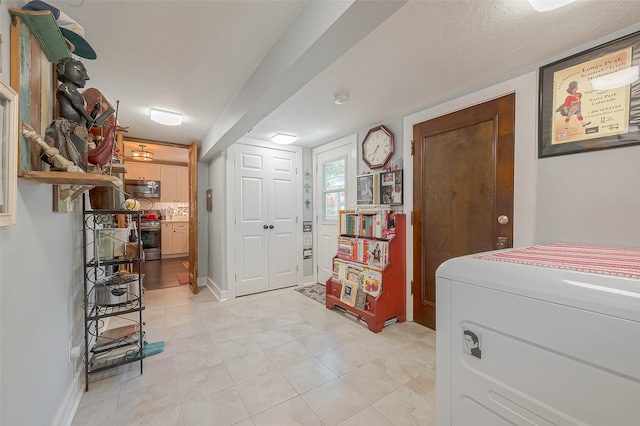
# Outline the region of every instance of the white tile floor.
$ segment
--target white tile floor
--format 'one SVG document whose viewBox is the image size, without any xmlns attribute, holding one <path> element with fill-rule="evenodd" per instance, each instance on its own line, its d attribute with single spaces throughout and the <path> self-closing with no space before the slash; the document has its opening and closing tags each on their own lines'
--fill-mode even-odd
<svg viewBox="0 0 640 426">
<path fill-rule="evenodd" d="M 244 297 L 228 302 L 218 302 L 206 288 L 193 297 L 186 286 L 146 292 L 144 316 L 147 342 L 166 341 L 165 351 L 144 360 L 144 374 L 140 375 L 138 362 L 90 376 L 90 390 L 83 395 L 72 426 L 91 425 L 179 425 L 190 426 L 213 425 L 261 426 L 316 425 L 435 425 L 435 332 L 414 323 L 395 323 L 376 335 L 350 317 L 328 309 L 291 288 Z M 112 319 L 109 328 L 125 324 L 122 319 Z"/>
</svg>

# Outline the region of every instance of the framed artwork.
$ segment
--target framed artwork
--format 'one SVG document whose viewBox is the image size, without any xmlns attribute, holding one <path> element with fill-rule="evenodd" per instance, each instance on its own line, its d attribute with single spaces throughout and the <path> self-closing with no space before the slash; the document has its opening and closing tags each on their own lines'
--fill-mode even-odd
<svg viewBox="0 0 640 426">
<path fill-rule="evenodd" d="M 640 83 L 639 76 L 640 54 L 640 31 L 541 67 L 539 71 L 539 89 L 538 158 L 625 146 L 640 143 Z"/>
<path fill-rule="evenodd" d="M 5 82 L 0 80 L 0 226 L 11 225 L 16 223 L 16 209 L 18 149 L 18 94 L 12 89 Z"/>
<path fill-rule="evenodd" d="M 393 170 L 395 171 L 382 172 L 380 175 L 380 199 L 379 204 L 390 205 L 403 205 L 403 170 Z"/>
<path fill-rule="evenodd" d="M 340 300 L 344 303 L 352 307 L 354 306 L 358 287 L 356 283 L 345 279 L 342 284 L 342 290 Z"/>
<path fill-rule="evenodd" d="M 206 194 L 206 205 L 207 211 L 212 211 L 212 189 L 207 189 Z"/>
<path fill-rule="evenodd" d="M 365 174 L 357 176 L 357 205 L 362 205 L 375 204 L 377 199 L 377 182 L 375 174 Z"/>
</svg>

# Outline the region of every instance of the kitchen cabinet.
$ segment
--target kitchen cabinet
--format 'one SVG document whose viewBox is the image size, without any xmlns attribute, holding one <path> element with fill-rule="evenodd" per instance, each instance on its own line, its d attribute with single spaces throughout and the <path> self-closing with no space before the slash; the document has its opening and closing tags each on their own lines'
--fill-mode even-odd
<svg viewBox="0 0 640 426">
<path fill-rule="evenodd" d="M 142 261 L 142 242 L 138 234 L 135 242 L 129 242 L 130 228 L 119 227 L 120 218 L 126 216 L 136 224 L 135 229 L 140 229 L 141 221 L 141 212 L 113 210 L 87 210 L 86 195 L 83 199 L 83 247 L 84 281 L 83 286 L 84 334 L 85 391 L 89 390 L 89 375 L 133 362 L 139 362 L 142 375 L 146 343 L 144 339 L 142 312 L 144 310 L 142 284 L 143 275 L 139 266 Z M 125 318 L 127 325 L 104 330 L 103 326 L 110 317 Z M 136 272 L 127 273 L 127 267 Z"/>
<path fill-rule="evenodd" d="M 125 166 L 127 170 L 125 177 L 125 179 L 142 180 L 155 180 L 153 181 L 161 180 L 161 166 L 157 164 L 137 162 L 135 161 L 127 161 Z"/>
<path fill-rule="evenodd" d="M 161 165 L 161 176 L 160 178 L 162 187 L 161 192 L 161 202 L 178 202 L 185 203 L 189 202 L 188 171 L 188 167 L 180 166 L 171 166 Z"/>
<path fill-rule="evenodd" d="M 162 257 L 170 257 L 176 255 L 181 255 L 188 254 L 189 250 L 189 222 L 164 222 L 160 225 L 162 226 L 161 237 L 161 253 Z"/>
</svg>

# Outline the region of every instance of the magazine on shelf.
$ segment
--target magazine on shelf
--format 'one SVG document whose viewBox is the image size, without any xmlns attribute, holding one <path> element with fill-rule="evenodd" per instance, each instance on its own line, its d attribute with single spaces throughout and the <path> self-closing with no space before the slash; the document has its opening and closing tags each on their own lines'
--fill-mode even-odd
<svg viewBox="0 0 640 426">
<path fill-rule="evenodd" d="M 364 275 L 363 280 L 364 282 L 362 287 L 365 292 L 375 297 L 379 296 L 381 292 L 382 288 L 382 273 L 381 271 L 369 268 L 364 268 Z"/>
<path fill-rule="evenodd" d="M 365 310 L 366 306 L 366 294 L 367 294 L 362 288 L 358 288 L 356 293 L 355 306 L 357 308 L 361 310 Z"/>
</svg>

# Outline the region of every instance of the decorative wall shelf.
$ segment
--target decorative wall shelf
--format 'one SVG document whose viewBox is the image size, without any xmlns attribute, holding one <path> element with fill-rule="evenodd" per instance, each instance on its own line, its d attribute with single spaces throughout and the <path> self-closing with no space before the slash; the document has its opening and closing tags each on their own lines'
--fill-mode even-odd
<svg viewBox="0 0 640 426">
<path fill-rule="evenodd" d="M 21 177 L 28 180 L 55 185 L 71 185 L 96 186 L 108 186 L 116 188 L 120 188 L 122 186 L 122 182 L 117 177 L 113 176 L 88 173 L 59 172 L 53 171 L 31 171 L 23 170 Z"/>
</svg>

